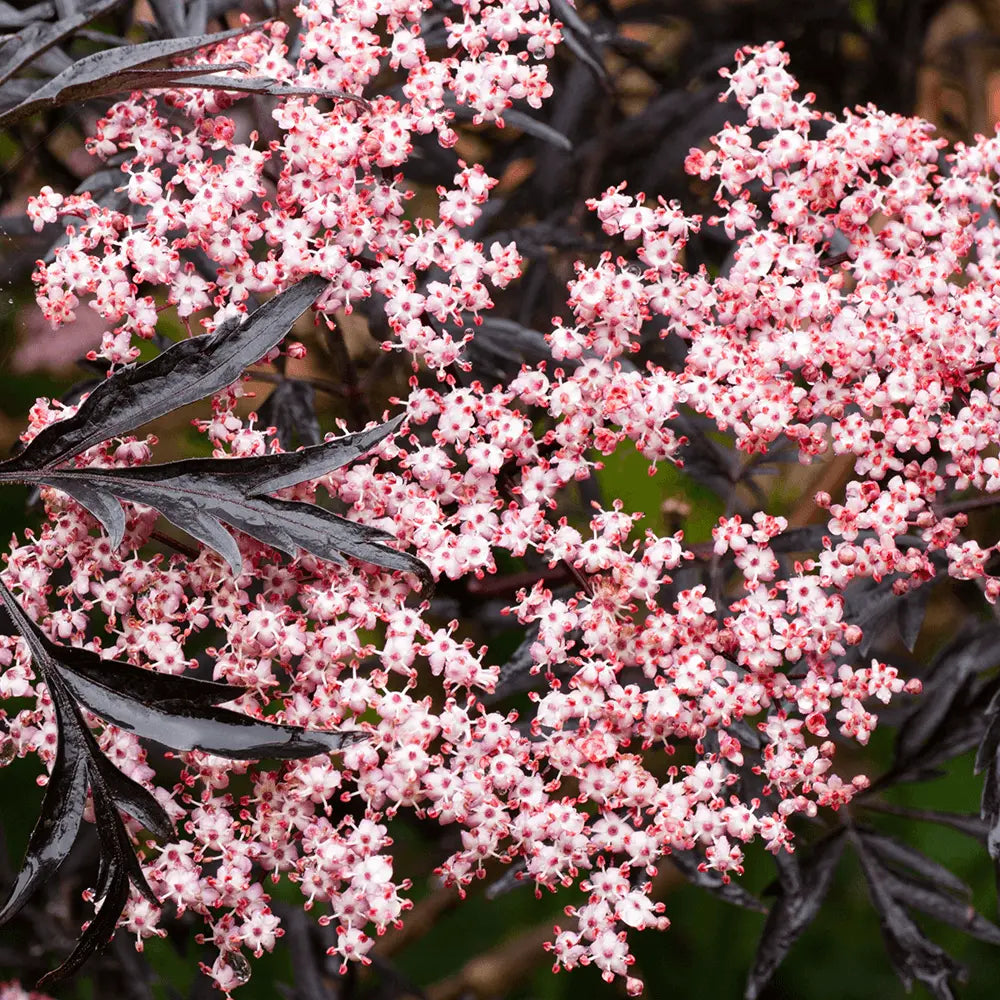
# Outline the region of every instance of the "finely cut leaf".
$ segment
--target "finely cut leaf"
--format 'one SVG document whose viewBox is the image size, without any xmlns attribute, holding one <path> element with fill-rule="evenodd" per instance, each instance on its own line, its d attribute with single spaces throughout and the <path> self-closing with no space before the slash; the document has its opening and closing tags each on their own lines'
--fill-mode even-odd
<svg viewBox="0 0 1000 1000">
<path fill-rule="evenodd" d="M 360 734 L 310 730 L 258 720 L 231 710 L 194 705 L 172 704 L 166 709 L 155 703 L 144 703 L 80 675 L 66 671 L 65 681 L 73 696 L 96 715 L 125 729 L 178 751 L 199 750 L 234 759 L 299 759 L 339 750 L 361 738 Z"/>
<path fill-rule="evenodd" d="M 769 913 L 745 991 L 746 1000 L 756 1000 L 793 944 L 813 920 L 828 892 L 843 850 L 846 830 L 838 830 L 815 847 L 811 855 L 801 866 L 801 883 L 795 892 L 784 889 Z"/>
<path fill-rule="evenodd" d="M 127 903 L 129 894 L 129 879 L 127 873 L 113 862 L 100 910 L 77 941 L 76 945 L 70 955 L 59 967 L 43 976 L 36 985 L 36 989 L 45 990 L 71 976 L 81 968 L 90 957 L 103 949 L 113 937 L 117 923 Z"/>
<path fill-rule="evenodd" d="M 64 684 L 74 698 L 99 717 L 176 750 L 201 750 L 236 759 L 297 759 L 337 750 L 359 738 L 358 734 L 308 730 L 259 720 L 213 705 L 231 699 L 237 688 L 180 676 L 155 675 L 120 661 L 110 661 L 104 673 L 105 661 L 90 651 L 54 643 L 27 617 L 1 580 L 0 594 L 19 631 L 29 645 L 36 668 L 59 690 Z"/>
<path fill-rule="evenodd" d="M 908 844 L 886 834 L 868 829 L 858 829 L 857 833 L 868 850 L 883 864 L 895 869 L 901 866 L 920 877 L 926 882 L 945 889 L 959 896 L 971 898 L 971 889 L 949 869 L 923 854 Z"/>
<path fill-rule="evenodd" d="M 1000 748 L 995 753 L 987 768 L 983 783 L 983 788 L 981 800 L 981 817 L 989 826 L 986 841 L 988 850 L 992 858 L 996 861 L 1000 861 Z"/>
<path fill-rule="evenodd" d="M 294 557 L 300 549 L 337 563 L 345 554 L 390 570 L 414 573 L 426 581 L 429 572 L 420 560 L 386 545 L 395 537 L 379 529 L 345 519 L 317 505 L 256 495 L 260 488 L 280 488 L 288 483 L 324 474 L 342 464 L 335 448 L 318 447 L 281 456 L 300 466 L 292 475 L 280 467 L 268 466 L 259 477 L 253 477 L 253 459 L 194 459 L 130 469 L 53 470 L 39 472 L 35 478 L 57 488 L 81 480 L 121 499 L 153 507 L 180 528 L 189 532 L 224 556 L 238 576 L 242 565 L 237 545 L 221 525 L 227 524 Z"/>
<path fill-rule="evenodd" d="M 106 49 L 81 58 L 35 91 L 24 101 L 0 115 L 0 125 L 9 126 L 39 111 L 147 86 L 142 71 L 148 71 L 152 75 L 170 60 L 254 30 L 259 25 L 249 24 L 241 27 L 204 35 L 175 39 L 157 40 L 134 45 Z M 182 67 L 172 71 L 180 77 L 185 73 Z M 199 67 L 196 72 L 203 73 L 205 68 Z"/>
<path fill-rule="evenodd" d="M 151 792 L 126 776 L 105 757 L 101 754 L 93 758 L 100 779 L 106 787 L 107 793 L 114 801 L 118 808 L 125 811 L 157 837 L 165 841 L 176 840 L 176 830 L 167 812 Z"/>
<path fill-rule="evenodd" d="M 297 318 L 317 299 L 328 283 L 318 276 L 309 276 L 277 295 L 247 317 L 225 319 L 213 333 L 179 342 L 147 363 L 121 370 L 96 387 L 73 415 L 43 429 L 17 456 L 0 464 L 0 476 L 56 465 L 96 444 L 130 432 L 136 428 L 181 407 L 211 395 L 236 381 L 248 365 L 260 359 L 283 339 Z M 86 506 L 83 496 L 77 497 Z"/>
<path fill-rule="evenodd" d="M 867 803 L 867 808 L 910 819 L 944 825 L 984 843 L 988 832 L 988 827 L 979 815 L 965 814 L 926 809 L 892 806 L 882 803 L 875 804 Z"/>
<path fill-rule="evenodd" d="M 862 839 L 855 838 L 859 858 L 867 881 L 870 896 L 878 914 L 887 950 L 900 979 L 908 991 L 914 979 L 922 982 L 937 1000 L 953 1000 L 951 980 L 962 975 L 963 969 L 941 948 L 926 938 L 919 928 L 893 896 L 889 874 L 865 848 Z"/>
<path fill-rule="evenodd" d="M 79 832 L 86 803 L 87 781 L 87 762 L 81 733 L 68 716 L 70 712 L 68 697 L 57 682 L 51 688 L 59 730 L 59 739 L 55 760 L 37 822 L 32 832 L 21 868 L 9 895 L 0 912 L 0 925 L 12 917 L 39 888 L 54 875 L 70 852 Z"/>
<path fill-rule="evenodd" d="M 369 452 L 384 439 L 396 432 L 406 416 L 400 415 L 376 426 L 297 451 L 264 456 L 258 459 L 242 460 L 246 463 L 243 470 L 237 471 L 237 475 L 247 477 L 249 495 L 256 496 L 273 493 L 306 480 L 317 478 L 337 468 L 344 467 Z"/>
<path fill-rule="evenodd" d="M 5 41 L 0 49 L 0 83 L 4 82 L 48 49 L 69 37 L 81 27 L 123 4 L 126 0 L 96 0 L 83 10 L 65 17 L 54 23 L 36 22 L 23 28 Z"/>
<path fill-rule="evenodd" d="M 974 764 L 974 773 L 978 774 L 988 767 L 995 757 L 997 749 L 1000 744 L 1000 688 L 991 700 L 986 712 L 988 726 L 980 744 Z"/>
<path fill-rule="evenodd" d="M 77 501 L 88 512 L 99 521 L 107 533 L 113 549 L 117 550 L 123 542 L 127 524 L 124 510 L 119 500 L 113 495 L 94 489 L 83 480 L 74 480 L 67 478 L 60 484 L 63 491 Z"/>
<path fill-rule="evenodd" d="M 1000 666 L 1000 625 L 990 624 L 979 629 L 974 633 L 959 636 L 937 655 L 924 682 L 924 696 L 917 701 L 913 711 L 900 729 L 897 737 L 896 752 L 897 761 L 905 763 L 925 747 L 938 742 L 941 734 L 947 729 L 953 728 L 950 721 L 968 714 L 967 696 L 971 689 L 970 679 L 976 674 Z"/>
<path fill-rule="evenodd" d="M 192 704 L 202 706 L 213 706 L 236 699 L 246 692 L 245 688 L 221 682 L 204 680 L 187 675 L 167 674 L 141 668 L 127 662 L 104 658 L 88 649 L 54 644 L 46 638 L 61 666 L 90 681 L 101 684 L 146 704 L 167 708 L 174 704 Z"/>
<path fill-rule="evenodd" d="M 251 76 L 229 77 L 219 73 L 212 73 L 204 75 L 188 77 L 173 84 L 163 84 L 163 86 L 176 86 L 188 88 L 211 89 L 281 97 L 302 96 L 315 96 L 333 100 L 348 101 L 359 105 L 364 109 L 370 109 L 370 104 L 364 98 L 339 90 L 306 84 L 292 84 L 284 83 L 268 77 Z"/>
<path fill-rule="evenodd" d="M 315 390 L 310 383 L 297 379 L 284 379 L 275 387 L 259 410 L 258 415 L 263 426 L 275 428 L 278 440 L 284 449 L 289 450 L 296 441 L 305 446 L 313 446 L 322 443 L 322 434 L 315 410 Z"/>
<path fill-rule="evenodd" d="M 977 912 L 972 905 L 932 886 L 896 872 L 884 871 L 884 882 L 894 899 L 901 903 L 957 928 L 971 936 L 991 944 L 1000 945 L 1000 928 Z"/>
</svg>

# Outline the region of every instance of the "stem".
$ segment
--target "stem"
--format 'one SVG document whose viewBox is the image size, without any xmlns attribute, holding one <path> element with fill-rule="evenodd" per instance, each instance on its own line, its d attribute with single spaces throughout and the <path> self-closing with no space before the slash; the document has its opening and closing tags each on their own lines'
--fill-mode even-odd
<svg viewBox="0 0 1000 1000">
<path fill-rule="evenodd" d="M 184 555 L 188 558 L 193 560 L 199 558 L 200 552 L 196 548 L 189 546 L 185 543 L 161 531 L 154 529 L 151 534 L 151 538 L 174 549 L 179 553 Z"/>
<path fill-rule="evenodd" d="M 330 395 L 341 397 L 350 397 L 350 387 L 335 382 L 313 377 L 296 377 L 298 381 L 306 383 L 317 389 Z M 287 380 L 284 376 L 268 372 L 263 372 L 255 369 L 251 369 L 246 373 L 254 380 L 272 384 L 279 384 Z"/>
<path fill-rule="evenodd" d="M 961 513 L 969 510 L 982 509 L 996 505 L 1000 505 L 1000 493 L 981 497 L 955 501 L 943 505 L 938 509 L 938 513 L 943 516 L 950 516 L 956 513 Z"/>
</svg>

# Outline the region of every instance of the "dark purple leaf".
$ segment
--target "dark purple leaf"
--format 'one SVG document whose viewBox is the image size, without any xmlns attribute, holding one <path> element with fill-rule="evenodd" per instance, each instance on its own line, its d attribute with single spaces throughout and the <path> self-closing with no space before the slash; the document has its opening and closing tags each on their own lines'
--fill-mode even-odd
<svg viewBox="0 0 1000 1000">
<path fill-rule="evenodd" d="M 238 28 L 198 36 L 152 41 L 139 44 L 106 49 L 81 58 L 32 93 L 26 100 L 0 115 L 0 125 L 8 126 L 39 111 L 144 87 L 164 85 L 165 69 L 181 78 L 187 71 L 183 68 L 171 68 L 165 65 L 175 58 L 254 30 L 257 25 L 249 24 Z M 204 74 L 204 67 L 198 67 L 195 72 Z"/>
<path fill-rule="evenodd" d="M 92 770 L 91 794 L 93 802 L 96 828 L 101 849 L 99 870 L 95 887 L 95 898 L 101 898 L 116 870 L 123 870 L 131 882 L 150 903 L 158 906 L 158 900 L 148 883 L 131 843 L 127 830 L 108 786 L 99 775 L 95 775 Z M 95 744 L 92 751 L 100 756 L 100 749 Z M 95 743 L 93 736 L 88 729 L 87 738 Z"/>
<path fill-rule="evenodd" d="M 992 759 L 987 766 L 983 782 L 983 788 L 981 800 L 981 817 L 989 826 L 986 842 L 989 853 L 995 861 L 1000 861 L 1000 748 L 996 748 Z"/>
<path fill-rule="evenodd" d="M 405 419 L 403 414 L 368 429 L 344 435 L 321 444 L 296 451 L 269 455 L 247 460 L 236 459 L 244 464 L 242 469 L 232 470 L 243 481 L 247 482 L 248 495 L 257 496 L 273 493 L 292 485 L 324 475 L 335 469 L 345 466 L 371 451 L 374 447 L 397 430 Z"/>
<path fill-rule="evenodd" d="M 859 649 L 863 656 L 867 656 L 876 638 L 882 638 L 890 619 L 894 621 L 901 598 L 893 591 L 894 577 L 876 584 L 866 580 L 858 580 L 845 591 L 844 621 L 860 626 L 864 633 Z"/>
<path fill-rule="evenodd" d="M 75 500 L 103 526 L 117 548 L 124 536 L 126 529 L 125 513 L 118 499 L 113 495 L 94 488 L 84 480 L 64 477 L 59 487 Z"/>
<path fill-rule="evenodd" d="M 512 108 L 503 111 L 503 120 L 508 127 L 516 128 L 533 137 L 550 144 L 566 152 L 572 152 L 574 148 L 572 141 L 566 136 L 551 126 L 535 118 L 526 112 Z"/>
<path fill-rule="evenodd" d="M 315 390 L 310 383 L 297 379 L 285 379 L 278 383 L 258 411 L 262 426 L 275 428 L 278 440 L 287 451 L 296 443 L 306 446 L 321 444 L 322 434 L 315 410 Z"/>
<path fill-rule="evenodd" d="M 337 563 L 346 555 L 391 570 L 412 573 L 425 580 L 429 578 L 427 567 L 413 556 L 387 546 L 394 536 L 376 528 L 348 520 L 314 504 L 249 494 L 256 484 L 240 478 L 246 459 L 196 459 L 130 469 L 53 470 L 40 473 L 30 478 L 71 492 L 73 481 L 83 481 L 89 486 L 128 501 L 150 505 L 176 525 L 222 554 L 238 576 L 243 562 L 234 539 L 221 525 L 226 524 L 294 557 L 300 549 Z M 309 455 L 299 468 L 309 467 L 307 474 L 319 475 L 341 465 L 335 454 L 328 464 L 316 469 Z M 111 535 L 112 544 L 118 547 L 122 536 Z M 102 522 L 109 533 L 114 524 Z M 304 452 L 288 453 L 291 460 Z"/>
<path fill-rule="evenodd" d="M 844 846 L 845 832 L 842 828 L 817 844 L 808 858 L 799 867 L 801 882 L 796 891 L 789 891 L 783 887 L 768 916 L 745 991 L 746 1000 L 755 1000 L 769 981 L 791 947 L 815 917 L 830 888 Z"/>
<path fill-rule="evenodd" d="M 926 613 L 931 588 L 927 583 L 910 591 L 897 602 L 896 611 L 896 625 L 900 638 L 907 649 L 912 652 L 916 644 Z"/>
<path fill-rule="evenodd" d="M 128 813 L 146 829 L 160 839 L 166 841 L 175 840 L 176 830 L 165 809 L 150 791 L 125 775 L 102 754 L 93 756 L 91 772 L 91 780 L 100 780 L 105 786 L 108 794 L 114 801 L 118 809 Z M 92 775 L 96 765 L 97 779 Z"/>
<path fill-rule="evenodd" d="M 974 773 L 979 774 L 995 759 L 1000 740 L 1000 689 L 997 690 L 986 711 L 987 727 L 981 743 L 978 749 L 974 765 Z"/>
<path fill-rule="evenodd" d="M 150 4 L 157 23 L 167 37 L 179 37 L 185 34 L 186 28 L 186 21 L 184 9 L 184 0 L 150 0 Z"/>
<path fill-rule="evenodd" d="M 356 741 L 360 734 L 310 730 L 258 720 L 231 710 L 192 704 L 171 704 L 165 708 L 156 703 L 146 703 L 68 670 L 63 670 L 65 683 L 75 698 L 96 715 L 138 735 L 179 751 L 198 750 L 233 759 L 298 759 L 336 751 Z"/>
<path fill-rule="evenodd" d="M 945 826 L 985 843 L 989 826 L 977 815 L 961 814 L 932 810 L 887 805 L 883 803 L 874 804 L 866 802 L 867 808 L 910 819 L 934 823 Z"/>
<path fill-rule="evenodd" d="M 588 67 L 603 84 L 608 82 L 608 73 L 603 64 L 601 51 L 588 23 L 583 20 L 572 5 L 566 0 L 551 0 L 552 11 L 563 25 L 563 39 L 570 51 Z"/>
<path fill-rule="evenodd" d="M 68 696 L 56 681 L 51 688 L 59 732 L 56 756 L 39 815 L 29 841 L 25 857 L 14 885 L 0 912 L 0 924 L 14 915 L 41 886 L 52 877 L 64 861 L 76 840 L 83 819 L 88 781 L 86 751 L 82 734 L 70 717 L 74 709 Z"/>
<path fill-rule="evenodd" d="M 13 29 L 19 29 L 38 20 L 47 20 L 55 15 L 55 8 L 53 2 L 45 2 L 37 3 L 23 10 L 18 10 L 4 0 L 0 0 L 0 30 L 6 31 Z"/>
<path fill-rule="evenodd" d="M 897 737 L 895 753 L 898 767 L 913 760 L 928 748 L 940 742 L 942 736 L 960 728 L 975 729 L 983 712 L 974 710 L 972 702 L 981 699 L 981 690 L 975 686 L 975 676 L 1000 665 L 1000 625 L 987 625 L 973 633 L 959 636 L 936 657 L 924 679 L 924 693 L 901 727 Z M 985 730 L 985 723 L 978 728 Z"/>
<path fill-rule="evenodd" d="M 94 389 L 75 414 L 43 429 L 15 458 L 0 464 L 0 476 L 51 467 L 105 440 L 126 433 L 176 409 L 214 394 L 237 380 L 248 365 L 260 359 L 283 339 L 297 318 L 316 300 L 328 283 L 318 276 L 310 276 L 281 292 L 247 317 L 225 319 L 213 333 L 181 341 L 143 365 L 121 369 Z"/>
<path fill-rule="evenodd" d="M 220 90 L 269 96 L 284 97 L 300 96 L 325 98 L 336 101 L 348 101 L 356 104 L 366 111 L 371 106 L 363 97 L 334 89 L 310 84 L 288 84 L 266 77 L 229 77 L 217 72 L 200 75 L 183 77 L 171 82 L 164 81 L 156 86 Z M 169 70 L 163 70 L 165 77 L 169 74 Z"/>
<path fill-rule="evenodd" d="M 668 422 L 678 435 L 682 435 L 688 440 L 679 451 L 682 472 L 721 497 L 728 497 L 737 482 L 738 470 L 733 456 L 701 429 L 706 423 L 694 417 L 683 414 Z"/>
<path fill-rule="evenodd" d="M 571 152 L 574 148 L 570 139 L 550 126 L 527 113 L 513 108 L 509 108 L 503 111 L 502 118 L 506 125 L 511 126 L 567 152 Z M 444 96 L 445 105 L 453 111 L 459 121 L 470 121 L 476 116 L 473 109 L 459 102 L 452 92 L 447 91 Z"/>
<path fill-rule="evenodd" d="M 0 913 L 0 922 L 9 918 L 57 870 L 73 846 L 79 831 L 90 785 L 101 852 L 94 894 L 104 900 L 98 913 L 63 964 L 41 980 L 48 985 L 72 974 L 110 939 L 127 900 L 129 882 L 155 905 L 157 901 L 146 879 L 119 811 L 125 811 L 156 836 L 166 839 L 176 835 L 168 814 L 152 793 L 119 771 L 104 755 L 81 715 L 77 702 L 104 719 L 177 750 L 199 749 L 240 759 L 301 758 L 334 751 L 359 738 L 362 734 L 313 731 L 259 720 L 215 706 L 244 692 L 241 687 L 189 677 L 153 673 L 121 661 L 105 660 L 91 650 L 64 646 L 49 639 L 24 611 L 0 579 L 0 603 L 28 646 L 34 667 L 47 684 L 55 707 L 59 736 L 56 759 L 39 819 L 31 836 L 22 868 Z"/>
<path fill-rule="evenodd" d="M 206 32 L 208 19 L 207 0 L 189 0 L 189 7 L 186 26 L 186 33 L 194 35 Z"/>
<path fill-rule="evenodd" d="M 943 949 L 927 939 L 900 903 L 895 900 L 892 890 L 894 883 L 891 876 L 865 848 L 859 837 L 855 842 L 873 904 L 879 915 L 881 928 L 888 953 L 897 973 L 907 990 L 911 988 L 914 978 L 923 984 L 939 1000 L 953 1000 L 951 980 L 962 976 L 964 970 Z"/>
<path fill-rule="evenodd" d="M 51 658 L 57 660 L 60 666 L 87 680 L 97 683 L 149 705 L 168 708 L 176 704 L 190 704 L 206 707 L 215 706 L 240 697 L 247 689 L 225 683 L 205 680 L 191 676 L 161 673 L 139 667 L 124 661 L 103 658 L 93 651 L 84 648 L 67 646 L 52 642 L 42 633 L 41 639 L 46 645 Z"/>
<path fill-rule="evenodd" d="M 991 944 L 1000 945 L 1000 928 L 977 912 L 969 902 L 957 899 L 952 895 L 924 882 L 915 880 L 897 872 L 887 871 L 883 872 L 884 884 L 898 902 L 957 928 L 971 936 Z"/>
<path fill-rule="evenodd" d="M 769 546 L 776 553 L 813 552 L 821 549 L 823 542 L 823 538 L 829 535 L 829 528 L 825 524 L 821 525 L 808 525 L 789 529 L 769 541 Z"/>
<path fill-rule="evenodd" d="M 895 869 L 902 867 L 920 876 L 923 880 L 960 896 L 971 898 L 971 889 L 949 869 L 923 854 L 908 844 L 886 834 L 869 829 L 858 829 L 858 834 L 867 849 L 882 865 Z"/>
<path fill-rule="evenodd" d="M 518 864 L 509 868 L 497 879 L 486 886 L 485 895 L 487 899 L 494 900 L 515 890 L 527 887 L 534 884 L 530 877 L 526 877 L 525 872 L 526 866 L 523 861 Z"/>
<path fill-rule="evenodd" d="M 178 751 L 199 750 L 239 759 L 279 758 L 292 759 L 336 751 L 356 739 L 358 734 L 308 730 L 259 720 L 213 705 L 230 698 L 238 688 L 181 676 L 156 675 L 119 661 L 111 661 L 106 676 L 101 669 L 103 661 L 94 653 L 52 642 L 27 615 L 0 580 L 0 596 L 18 631 L 28 644 L 35 667 L 57 691 L 64 685 L 75 699 L 99 717 Z"/>
<path fill-rule="evenodd" d="M 123 868 L 112 862 L 103 901 L 100 909 L 78 940 L 71 954 L 59 967 L 43 976 L 36 985 L 36 989 L 45 990 L 71 976 L 82 967 L 89 958 L 107 946 L 114 934 L 116 926 L 128 900 L 129 892 L 129 876 Z"/>
<path fill-rule="evenodd" d="M 4 82 L 46 50 L 74 34 L 81 27 L 123 4 L 126 0 L 95 0 L 83 9 L 54 23 L 38 22 L 28 25 L 6 40 L 0 48 L 0 83 Z"/>
</svg>

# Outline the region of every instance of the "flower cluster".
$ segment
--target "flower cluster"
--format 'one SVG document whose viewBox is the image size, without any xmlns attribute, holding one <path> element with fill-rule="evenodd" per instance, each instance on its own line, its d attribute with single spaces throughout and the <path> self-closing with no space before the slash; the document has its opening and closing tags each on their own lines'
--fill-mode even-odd
<svg viewBox="0 0 1000 1000">
<path fill-rule="evenodd" d="M 406 918 L 410 881 L 394 865 L 390 820 L 402 811 L 460 830 L 459 846 L 438 869 L 459 891 L 500 860 L 540 890 L 576 886 L 582 895 L 549 945 L 558 968 L 590 964 L 638 994 L 626 932 L 668 926 L 650 879 L 673 853 L 695 852 L 700 869 L 724 882 L 742 873 L 746 845 L 759 840 L 773 853 L 793 850 L 792 818 L 843 805 L 869 785 L 866 775 L 836 773 L 836 741 L 867 742 L 883 704 L 920 686 L 881 661 L 860 662 L 861 629 L 847 618 L 842 593 L 852 581 L 895 578 L 900 593 L 941 573 L 977 581 L 994 601 L 1000 584 L 986 569 L 996 546 L 962 536 L 967 520 L 937 502 L 949 491 L 1000 491 L 1000 464 L 989 448 L 1000 432 L 997 284 L 1000 226 L 992 219 L 1000 139 L 944 152 L 926 123 L 864 108 L 834 120 L 799 98 L 780 45 L 742 51 L 727 90 L 746 113 L 687 159 L 689 172 L 717 185 L 718 224 L 736 242 L 729 269 L 718 275 L 685 268 L 685 242 L 703 223 L 677 206 L 613 188 L 589 203 L 606 233 L 633 247 L 635 256 L 581 262 L 548 338 L 554 362 L 525 368 L 506 386 L 460 385 L 444 371 L 462 359 L 463 345 L 442 329 L 450 319 L 469 324 L 518 273 L 516 248 L 463 239 L 494 183 L 479 166 L 462 165 L 433 219 L 413 218 L 405 206 L 414 191 L 393 175 L 418 133 L 451 144 L 454 100 L 497 123 L 512 100 L 540 101 L 548 91 L 543 62 L 560 33 L 538 2 L 468 3 L 447 27 L 451 56 L 431 60 L 420 34 L 421 3 L 313 0 L 299 9 L 306 29 L 298 61 L 290 62 L 279 22 L 217 47 L 197 62 L 244 63 L 290 86 L 337 92 L 331 111 L 300 95 L 278 102 L 272 118 L 281 138 L 240 137 L 235 92 L 187 90 L 133 96 L 109 110 L 90 146 L 102 158 L 121 153 L 128 212 L 44 190 L 29 208 L 37 226 L 71 222 L 70 236 L 37 271 L 38 301 L 54 324 L 68 321 L 83 298 L 109 323 L 99 354 L 115 366 L 137 357 L 136 339 L 152 336 L 161 301 L 208 327 L 308 273 L 328 278 L 320 317 L 381 296 L 392 340 L 440 378 L 408 394 L 404 430 L 361 462 L 281 494 L 309 500 L 323 488 L 358 521 L 389 530 L 440 579 L 484 578 L 499 559 L 539 558 L 577 582 L 561 590 L 544 577 L 513 596 L 507 613 L 527 630 L 531 711 L 505 710 L 503 664 L 409 597 L 410 580 L 366 564 L 280 559 L 272 549 L 241 535 L 244 572 L 237 579 L 217 554 L 143 557 L 156 512 L 130 506 L 126 540 L 117 552 L 79 504 L 46 490 L 46 525 L 12 543 L 3 578 L 51 637 L 159 671 L 181 673 L 197 665 L 188 651 L 202 636 L 220 678 L 246 687 L 240 710 L 301 725 L 355 725 L 369 736 L 340 755 L 263 769 L 190 751 L 174 788 L 155 787 L 142 745 L 110 724 L 101 745 L 125 773 L 151 787 L 183 831 L 178 843 L 142 845 L 145 872 L 160 902 L 199 914 L 220 957 L 210 972 L 224 990 L 240 985 L 244 957 L 271 949 L 283 930 L 269 905 L 268 878 L 288 877 L 336 933 L 340 959 L 365 962 L 377 935 Z M 822 548 L 790 569 L 777 552 L 788 521 L 766 513 L 721 518 L 706 557 L 674 536 L 645 531 L 619 501 L 585 519 L 566 515 L 566 488 L 592 474 L 598 459 L 630 441 L 652 463 L 681 460 L 684 442 L 671 423 L 684 408 L 709 416 L 747 454 L 791 440 L 805 464 L 832 454 L 850 456 L 854 475 L 841 497 L 817 496 L 828 525 Z M 4 742 L 51 765 L 56 733 L 51 702 L 18 638 L 0 644 L 0 695 L 35 699 L 7 720 Z M 238 411 L 239 385 L 217 397 L 203 428 L 219 456 L 265 454 L 271 439 Z M 681 370 L 627 363 L 652 316 L 688 344 Z M 87 460 L 116 466 L 147 461 L 153 441 L 102 444 Z M 157 909 L 136 894 L 125 915 L 137 942 L 161 932 Z M 363 95 L 385 62 L 405 74 L 404 101 Z M 728 597 L 692 580 L 690 569 L 709 559 L 724 568 Z M 32 412 L 33 433 L 65 412 L 41 402 Z M 191 127 L 169 126 L 162 104 L 183 112 Z M 217 271 L 209 281 L 190 259 L 198 251 Z"/>
</svg>

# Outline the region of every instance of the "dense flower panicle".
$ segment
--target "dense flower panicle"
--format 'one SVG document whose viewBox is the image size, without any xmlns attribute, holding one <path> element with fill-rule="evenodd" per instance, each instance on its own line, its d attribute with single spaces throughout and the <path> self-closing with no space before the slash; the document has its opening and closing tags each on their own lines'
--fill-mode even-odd
<svg viewBox="0 0 1000 1000">
<path fill-rule="evenodd" d="M 301 725 L 358 724 L 370 737 L 340 755 L 262 769 L 190 751 L 177 787 L 153 790 L 182 828 L 178 843 L 141 847 L 156 898 L 199 914 L 220 958 L 210 972 L 224 990 L 239 985 L 243 950 L 260 956 L 281 936 L 263 875 L 298 882 L 306 906 L 336 928 L 340 959 L 365 962 L 377 936 L 406 918 L 410 883 L 395 865 L 388 821 L 402 809 L 460 830 L 460 846 L 438 869 L 461 892 L 495 860 L 512 864 L 540 890 L 576 886 L 583 893 L 549 946 L 558 968 L 590 963 L 637 994 L 626 932 L 669 924 L 649 879 L 672 851 L 696 851 L 700 867 L 726 881 L 742 873 L 745 845 L 759 839 L 773 853 L 794 849 L 790 819 L 846 804 L 869 784 L 865 775 L 838 774 L 834 739 L 866 743 L 892 697 L 920 690 L 886 663 L 858 664 L 862 630 L 847 619 L 842 592 L 852 581 L 896 576 L 899 593 L 946 572 L 1000 594 L 986 567 L 997 546 L 964 537 L 965 515 L 945 516 L 936 500 L 948 490 L 1000 491 L 1000 464 L 988 449 L 1000 432 L 996 291 L 1000 227 L 992 217 L 1000 139 L 946 152 L 926 123 L 863 108 L 833 119 L 799 98 L 780 45 L 743 50 L 725 79 L 744 116 L 687 159 L 688 171 L 716 185 L 717 224 L 736 243 L 728 271 L 686 270 L 684 243 L 704 222 L 674 204 L 613 188 L 589 202 L 605 232 L 634 245 L 635 255 L 577 264 L 562 317 L 548 334 L 553 363 L 525 368 L 508 386 L 460 385 L 444 370 L 462 360 L 464 344 L 440 329 L 449 320 L 468 327 L 518 271 L 517 248 L 464 239 L 496 181 L 464 162 L 450 186 L 438 188 L 438 218 L 409 218 L 410 189 L 392 171 L 408 158 L 414 134 L 453 144 L 453 101 L 498 124 L 513 100 L 536 106 L 549 92 L 543 62 L 560 37 L 542 2 L 466 3 L 446 25 L 451 55 L 431 61 L 421 37 L 418 1 L 314 0 L 302 6 L 303 45 L 292 63 L 280 22 L 215 47 L 196 62 L 249 63 L 258 75 L 341 93 L 330 110 L 307 96 L 283 99 L 272 114 L 281 138 L 266 144 L 228 117 L 236 92 L 181 90 L 119 101 L 100 122 L 90 150 L 104 159 L 122 151 L 127 213 L 45 188 L 28 208 L 35 227 L 72 223 L 71 235 L 36 272 L 39 305 L 57 326 L 85 302 L 108 322 L 99 355 L 116 366 L 133 360 L 156 324 L 155 286 L 182 319 L 208 328 L 309 273 L 331 282 L 317 309 L 324 318 L 377 294 L 397 347 L 440 376 L 435 387 L 412 387 L 404 432 L 358 463 L 281 494 L 308 499 L 322 486 L 359 522 L 387 529 L 440 580 L 494 574 L 497 559 L 535 555 L 572 573 L 576 591 L 554 591 L 543 579 L 515 595 L 507 612 L 529 631 L 530 672 L 539 676 L 528 714 L 496 708 L 505 677 L 493 655 L 407 600 L 408 580 L 359 562 L 339 566 L 308 556 L 281 562 L 270 548 L 241 535 L 244 572 L 236 579 L 218 554 L 142 558 L 156 512 L 131 505 L 125 542 L 117 552 L 78 503 L 45 489 L 47 523 L 12 543 L 4 578 L 49 636 L 168 674 L 196 666 L 185 645 L 211 634 L 216 678 L 247 687 L 238 709 Z M 746 453 L 764 453 L 783 437 L 805 464 L 829 454 L 851 456 L 855 473 L 841 497 L 817 496 L 828 522 L 822 549 L 787 573 L 775 552 L 788 521 L 766 513 L 720 518 L 709 555 L 731 567 L 732 597 L 671 583 L 696 557 L 682 536 L 644 531 L 619 501 L 585 521 L 564 516 L 563 492 L 627 441 L 652 463 L 682 460 L 684 440 L 668 424 L 685 407 L 708 416 Z M 5 744 L 52 766 L 56 735 L 52 705 L 20 639 L 0 639 L 0 696 L 38 699 L 6 720 Z M 238 413 L 234 386 L 200 425 L 219 456 L 265 454 L 271 439 Z M 688 344 L 682 371 L 625 363 L 654 317 Z M 123 771 L 152 788 L 155 777 L 136 738 L 107 725 L 101 744 Z M 117 440 L 90 450 L 87 463 L 117 466 L 147 462 L 156 441 Z M 156 908 L 135 894 L 124 919 L 137 941 L 161 932 Z M 403 101 L 365 93 L 384 63 L 404 74 Z M 68 412 L 39 400 L 26 439 Z M 191 251 L 207 255 L 217 270 L 211 282 L 193 268 Z M 188 130 L 167 123 L 161 101 L 187 115 Z M 351 801 L 362 818 L 335 818 L 332 805 Z M 102 641 L 88 631 L 92 611 L 108 620 Z"/>
</svg>

